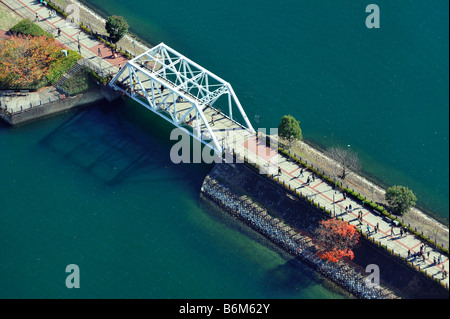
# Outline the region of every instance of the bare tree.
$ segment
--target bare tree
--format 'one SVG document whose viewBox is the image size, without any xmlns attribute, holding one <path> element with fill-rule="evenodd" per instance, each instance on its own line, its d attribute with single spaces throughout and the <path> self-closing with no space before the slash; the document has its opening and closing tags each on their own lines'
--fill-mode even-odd
<svg viewBox="0 0 450 319">
<path fill-rule="evenodd" d="M 338 177 L 344 180 L 347 175 L 351 172 L 357 172 L 361 170 L 361 165 L 356 152 L 352 152 L 350 149 L 346 149 L 338 147 L 332 147 L 327 150 L 327 155 L 333 159 L 337 162 L 339 166 L 335 168 L 335 172 L 337 172 Z"/>
</svg>

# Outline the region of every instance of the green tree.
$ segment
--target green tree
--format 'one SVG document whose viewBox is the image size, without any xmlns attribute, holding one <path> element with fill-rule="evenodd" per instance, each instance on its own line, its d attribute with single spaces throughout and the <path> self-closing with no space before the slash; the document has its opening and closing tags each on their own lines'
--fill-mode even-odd
<svg viewBox="0 0 450 319">
<path fill-rule="evenodd" d="M 302 139 L 302 131 L 300 127 L 300 122 L 296 120 L 293 116 L 289 115 L 284 115 L 286 116 L 283 116 L 280 123 L 278 127 L 278 135 L 283 138 L 284 138 L 289 141 L 290 146 L 294 140 L 298 140 Z"/>
<path fill-rule="evenodd" d="M 408 211 L 411 207 L 415 205 L 417 198 L 411 190 L 404 186 L 393 186 L 388 188 L 385 194 L 385 198 L 386 200 L 393 210 L 394 213 L 402 215 Z"/>
<path fill-rule="evenodd" d="M 122 16 L 109 16 L 106 21 L 105 28 L 109 35 L 112 41 L 115 42 L 119 41 L 126 34 L 127 34 L 129 26 L 125 20 Z"/>
</svg>

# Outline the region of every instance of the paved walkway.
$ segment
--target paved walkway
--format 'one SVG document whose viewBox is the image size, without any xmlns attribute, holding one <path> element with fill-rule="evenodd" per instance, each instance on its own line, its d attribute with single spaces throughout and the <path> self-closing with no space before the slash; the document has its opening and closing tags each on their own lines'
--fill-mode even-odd
<svg viewBox="0 0 450 319">
<path fill-rule="evenodd" d="M 123 66 L 129 60 L 120 55 L 115 58 L 112 57 L 111 49 L 104 44 L 80 30 L 77 26 L 67 23 L 66 20 L 58 15 L 54 16 L 49 15 L 51 8 L 45 6 L 34 0 L 0 0 L 3 3 L 22 17 L 27 18 L 34 22 L 46 31 L 54 35 L 57 40 L 70 49 L 78 51 L 78 42 L 80 45 L 80 52 L 83 57 L 88 60 L 99 69 L 104 70 L 104 76 L 112 72 L 117 74 L 119 65 Z M 58 26 L 61 30 L 61 35 L 57 37 L 57 32 Z M 39 21 L 36 20 L 36 14 L 38 15 Z M 100 54 L 98 53 L 100 49 Z"/>
</svg>

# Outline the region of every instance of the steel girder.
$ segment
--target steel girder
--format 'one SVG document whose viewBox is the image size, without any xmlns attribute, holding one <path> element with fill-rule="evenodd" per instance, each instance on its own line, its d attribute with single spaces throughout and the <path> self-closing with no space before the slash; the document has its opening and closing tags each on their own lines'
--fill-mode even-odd
<svg viewBox="0 0 450 319">
<path fill-rule="evenodd" d="M 241 127 L 253 133 L 255 132 L 230 84 L 169 47 L 162 43 L 145 52 L 128 62 L 109 83 L 111 87 L 124 93 L 148 109 L 154 112 L 208 146 L 213 148 L 217 155 L 224 151 L 215 132 L 211 127 L 204 112 L 209 107 Z M 233 109 L 237 109 L 245 123 L 240 123 L 233 118 Z"/>
</svg>

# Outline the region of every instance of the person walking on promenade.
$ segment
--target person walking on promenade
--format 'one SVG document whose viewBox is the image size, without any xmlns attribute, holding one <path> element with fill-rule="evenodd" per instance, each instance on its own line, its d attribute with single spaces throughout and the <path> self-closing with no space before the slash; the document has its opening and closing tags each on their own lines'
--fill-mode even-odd
<svg viewBox="0 0 450 319">
<path fill-rule="evenodd" d="M 81 55 L 81 46 L 79 42 L 78 44 L 78 50 Z"/>
<path fill-rule="evenodd" d="M 278 165 L 278 175 L 281 175 L 282 171 L 280 167 Z"/>
<path fill-rule="evenodd" d="M 379 224 L 378 222 L 376 226 L 377 230 L 378 232 L 379 230 Z"/>
<path fill-rule="evenodd" d="M 408 248 L 408 252 L 407 255 L 408 253 L 408 258 L 410 258 L 411 254 L 411 252 Z"/>
<path fill-rule="evenodd" d="M 211 125 L 214 126 L 214 115 L 212 115 L 211 118 Z"/>
<path fill-rule="evenodd" d="M 35 16 L 35 21 L 39 22 L 39 16 L 37 12 Z"/>
<path fill-rule="evenodd" d="M 98 48 L 98 56 L 101 57 L 102 57 L 102 53 L 100 48 Z"/>
<path fill-rule="evenodd" d="M 391 231 L 390 232 L 391 236 L 394 236 L 395 235 L 393 227 L 391 227 Z"/>
<path fill-rule="evenodd" d="M 343 195 L 345 201 L 347 197 L 345 191 L 343 194 Z"/>
<path fill-rule="evenodd" d="M 58 37 L 61 35 L 61 31 L 60 27 L 58 27 L 57 32 Z"/>
<path fill-rule="evenodd" d="M 400 235 L 402 238 L 403 234 L 403 230 L 404 229 L 400 228 Z"/>
<path fill-rule="evenodd" d="M 308 175 L 307 182 L 306 182 L 309 186 L 310 182 L 310 177 Z"/>
<path fill-rule="evenodd" d="M 301 168 L 300 172 L 300 176 L 303 177 L 304 176 L 303 173 L 303 168 Z"/>
<path fill-rule="evenodd" d="M 367 235 L 370 235 L 370 225 L 367 225 Z"/>
</svg>

